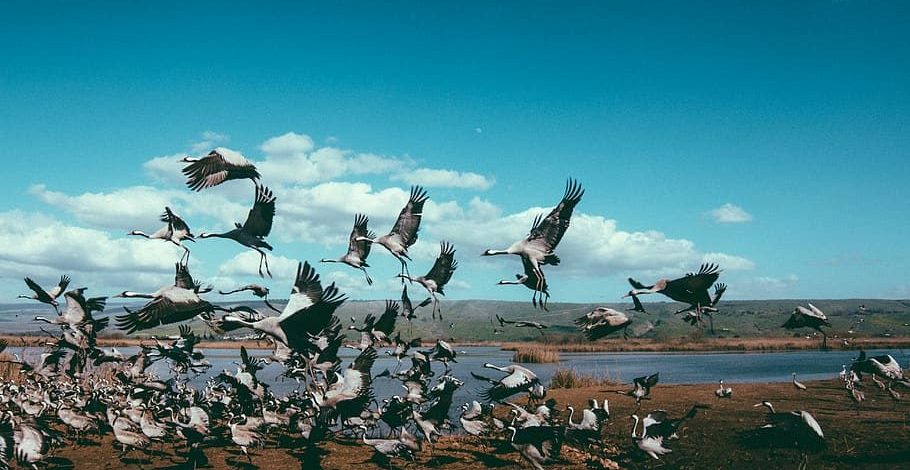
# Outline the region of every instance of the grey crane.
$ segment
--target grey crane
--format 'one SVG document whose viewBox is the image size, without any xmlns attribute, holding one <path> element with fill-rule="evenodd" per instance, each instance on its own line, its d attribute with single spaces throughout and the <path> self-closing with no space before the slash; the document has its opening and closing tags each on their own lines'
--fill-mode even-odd
<svg viewBox="0 0 910 470">
<path fill-rule="evenodd" d="M 275 208 L 276 198 L 268 188 L 262 185 L 256 185 L 255 192 L 255 201 L 243 225 L 235 222 L 235 229 L 222 233 L 200 233 L 199 238 L 207 238 L 214 237 L 231 239 L 255 251 L 260 254 L 259 276 L 263 276 L 262 271 L 263 264 L 265 265 L 266 273 L 271 277 L 266 254 L 263 249 L 271 251 L 273 247 L 263 239 L 271 232 L 273 218 L 275 214 Z"/>
<path fill-rule="evenodd" d="M 125 291 L 114 296 L 122 298 L 147 298 L 151 300 L 136 311 L 123 307 L 128 314 L 116 316 L 117 327 L 129 333 L 153 328 L 159 325 L 176 323 L 192 319 L 198 315 L 211 313 L 216 309 L 213 305 L 199 297 L 200 287 L 193 279 L 186 265 L 176 263 L 175 284 L 165 286 L 153 293 L 140 293 L 129 291 Z"/>
<path fill-rule="evenodd" d="M 426 190 L 419 186 L 412 186 L 408 201 L 401 210 L 395 224 L 388 234 L 375 238 L 364 236 L 358 236 L 355 240 L 380 244 L 401 262 L 401 274 L 409 274 L 406 261 L 411 259 L 407 251 L 417 240 L 424 205 L 428 198 Z"/>
<path fill-rule="evenodd" d="M 551 461 L 560 456 L 562 444 L 565 438 L 565 428 L 561 426 L 537 426 L 518 429 L 510 425 L 507 430 L 511 432 L 510 442 L 515 449 L 519 451 L 520 455 L 530 463 L 536 470 L 543 470 L 543 464 Z"/>
<path fill-rule="evenodd" d="M 796 372 L 792 372 L 792 382 L 794 386 L 797 390 L 803 391 L 807 391 L 807 387 L 803 384 L 797 380 L 797 376 Z"/>
<path fill-rule="evenodd" d="M 18 295 L 17 298 L 23 298 L 37 300 L 37 301 L 51 305 L 56 309 L 59 305 L 56 299 L 65 291 L 70 282 L 70 278 L 64 274 L 60 279 L 59 283 L 49 291 L 45 290 L 30 278 L 26 277 L 24 280 L 27 286 L 33 291 L 33 295 Z"/>
<path fill-rule="evenodd" d="M 550 295 L 545 277 L 544 279 L 539 278 L 529 258 L 522 257 L 523 274 L 515 274 L 516 280 L 500 280 L 496 285 L 523 285 L 533 291 L 532 298 L 532 304 L 535 308 L 538 307 L 548 312 L 548 302 Z"/>
<path fill-rule="evenodd" d="M 492 386 L 480 392 L 480 397 L 487 401 L 501 401 L 518 393 L 528 391 L 529 397 L 542 395 L 541 391 L 542 385 L 538 377 L 530 370 L 522 366 L 514 364 L 501 367 L 486 362 L 483 367 L 497 370 L 509 374 L 498 380 L 485 377 L 473 372 L 470 373 L 475 379 L 487 382 Z"/>
<path fill-rule="evenodd" d="M 628 338 L 628 326 L 633 322 L 626 314 L 608 307 L 598 307 L 584 316 L 575 320 L 575 322 L 590 341 L 594 341 L 606 336 L 618 330 L 622 329 L 624 338 Z"/>
<path fill-rule="evenodd" d="M 253 164 L 239 153 L 229 149 L 219 147 L 209 152 L 206 156 L 199 158 L 187 156 L 179 161 L 190 164 L 181 170 L 187 178 L 186 184 L 191 189 L 195 191 L 218 185 L 227 180 L 240 179 L 250 179 L 255 182 L 261 177 Z"/>
<path fill-rule="evenodd" d="M 267 298 L 270 292 L 269 288 L 256 284 L 248 284 L 229 291 L 217 291 L 222 295 L 229 295 L 244 291 L 249 291 L 255 296 L 262 299 L 266 306 L 275 311 L 280 313 L 281 311 L 272 305 Z"/>
<path fill-rule="evenodd" d="M 212 321 L 212 326 L 217 329 L 244 327 L 253 329 L 267 335 L 276 342 L 275 358 L 284 359 L 292 350 L 302 352 L 312 349 L 316 337 L 332 323 L 334 312 L 345 300 L 344 295 L 340 294 L 334 283 L 323 289 L 318 275 L 308 262 L 298 264 L 295 282 L 287 303 L 280 315 L 263 317 L 258 319 L 231 315 L 226 315 Z"/>
<path fill-rule="evenodd" d="M 401 273 L 397 276 L 412 282 L 416 282 L 423 286 L 431 296 L 433 304 L 433 318 L 435 319 L 437 311 L 439 311 L 440 320 L 442 317 L 437 294 L 445 295 L 443 288 L 451 279 L 454 272 L 458 266 L 458 262 L 454 259 L 455 251 L 454 247 L 450 242 L 442 241 L 440 244 L 440 252 L 428 273 L 424 276 L 412 277 L 408 274 Z"/>
<path fill-rule="evenodd" d="M 337 259 L 323 258 L 320 262 L 342 263 L 360 270 L 364 273 L 368 285 L 372 285 L 373 281 L 368 274 L 366 268 L 370 266 L 366 261 L 370 253 L 372 245 L 367 239 L 375 239 L 377 235 L 373 232 L 368 230 L 367 225 L 369 220 L 368 217 L 362 214 L 356 214 L 353 228 L 350 234 L 348 249 L 345 255 Z"/>
<path fill-rule="evenodd" d="M 807 308 L 798 305 L 788 319 L 781 327 L 789 330 L 801 328 L 811 328 L 817 331 L 823 335 L 822 348 L 827 348 L 827 334 L 820 328 L 823 326 L 831 327 L 826 316 L 820 309 L 809 303 Z"/>
<path fill-rule="evenodd" d="M 545 265 L 558 265 L 560 261 L 559 257 L 555 255 L 555 250 L 570 225 L 570 220 L 575 207 L 581 199 L 585 191 L 575 180 L 569 178 L 562 201 L 544 218 L 540 214 L 536 217 L 529 233 L 525 238 L 514 243 L 509 247 L 503 250 L 488 249 L 481 256 L 491 256 L 507 254 L 517 255 L 527 260 L 529 266 L 537 281 L 534 291 L 543 293 L 546 289 L 545 282 L 545 276 L 541 268 Z"/>
<path fill-rule="evenodd" d="M 851 364 L 850 371 L 856 374 L 860 380 L 863 374 L 871 375 L 874 379 L 876 375 L 889 379 L 888 389 L 890 389 L 894 381 L 902 381 L 904 377 L 901 367 L 895 358 L 889 354 L 867 357 L 866 352 L 862 349 L 860 354 L 855 361 Z"/>
<path fill-rule="evenodd" d="M 507 324 L 514 325 L 515 327 L 536 328 L 543 336 L 543 330 L 548 328 L 549 326 L 543 323 L 537 321 L 525 320 L 506 320 L 496 313 L 496 318 L 502 328 Z"/>
<path fill-rule="evenodd" d="M 180 262 L 185 264 L 188 263 L 190 251 L 186 246 L 181 243 L 185 240 L 195 242 L 195 237 L 188 226 L 183 219 L 176 215 L 170 208 L 166 206 L 165 211 L 160 217 L 160 221 L 166 223 L 166 225 L 150 235 L 140 230 L 132 230 L 127 235 L 140 236 L 150 239 L 157 239 L 172 243 L 184 250 L 184 254 L 180 257 Z"/>
<path fill-rule="evenodd" d="M 618 394 L 634 397 L 637 405 L 640 406 L 643 399 L 649 399 L 650 391 L 652 387 L 656 386 L 659 380 L 659 372 L 648 376 L 637 377 L 633 379 L 633 390 L 625 391 L 620 390 L 615 392 Z"/>
<path fill-rule="evenodd" d="M 401 439 L 373 439 L 367 437 L 367 427 L 364 425 L 358 426 L 362 432 L 362 439 L 363 443 L 372 447 L 380 455 L 387 459 L 391 457 L 406 458 L 410 460 L 414 460 L 412 448 L 406 442 Z"/>
<path fill-rule="evenodd" d="M 808 464 L 808 453 L 821 451 L 826 447 L 824 434 L 821 427 L 817 421 L 809 412 L 801 410 L 788 412 L 776 412 L 772 404 L 768 400 L 754 405 L 754 407 L 765 406 L 768 410 L 766 417 L 766 423 L 759 428 L 753 437 L 754 440 L 767 442 L 773 445 L 799 448 L 801 456 L 800 470 L 804 470 Z"/>
<path fill-rule="evenodd" d="M 429 305 L 432 301 L 432 297 L 428 297 L 419 304 L 414 306 L 407 292 L 407 285 L 404 285 L 401 296 L 401 307 L 402 305 L 401 315 L 406 318 L 409 322 L 416 318 L 416 309 Z"/>
<path fill-rule="evenodd" d="M 661 278 L 649 287 L 630 277 L 628 281 L 633 288 L 625 296 L 641 295 L 659 293 L 664 295 L 678 302 L 687 303 L 688 307 L 675 312 L 676 314 L 695 309 L 696 315 L 711 307 L 712 300 L 708 290 L 718 278 L 721 271 L 716 264 L 703 263 L 697 273 L 688 273 L 683 277 L 671 280 Z"/>
</svg>

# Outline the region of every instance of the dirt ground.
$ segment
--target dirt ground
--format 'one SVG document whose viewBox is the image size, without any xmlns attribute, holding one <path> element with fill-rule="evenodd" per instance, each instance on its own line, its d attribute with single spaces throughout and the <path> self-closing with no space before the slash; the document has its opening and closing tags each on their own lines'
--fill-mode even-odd
<svg viewBox="0 0 910 470">
<path fill-rule="evenodd" d="M 716 399 L 713 392 L 717 385 L 658 385 L 638 412 L 641 417 L 654 409 L 666 409 L 672 417 L 680 417 L 694 403 L 706 405 L 683 431 L 680 440 L 668 444 L 673 451 L 658 462 L 640 453 L 630 441 L 631 413 L 635 411 L 634 400 L 601 388 L 553 390 L 548 395 L 558 400 L 560 409 L 568 403 L 578 408 L 584 406 L 589 398 L 610 399 L 611 419 L 604 432 L 605 452 L 599 456 L 626 468 L 704 469 L 709 468 L 749 469 L 756 468 L 798 468 L 799 456 L 797 450 L 758 448 L 738 436 L 764 423 L 765 408 L 751 406 L 763 400 L 771 401 L 778 411 L 805 410 L 813 414 L 824 430 L 828 450 L 810 456 L 809 468 L 844 469 L 862 468 L 875 469 L 910 468 L 910 390 L 906 390 L 906 400 L 895 403 L 887 393 L 871 386 L 864 387 L 868 399 L 858 407 L 853 403 L 837 380 L 808 382 L 808 391 L 799 391 L 791 384 L 725 384 L 733 388 L 733 399 Z M 441 468 L 456 470 L 487 468 L 515 469 L 531 467 L 503 440 L 445 436 L 419 454 L 415 463 L 393 459 L 391 467 L 408 469 Z M 185 459 L 168 444 L 145 455 L 135 450 L 121 459 L 107 437 L 90 445 L 64 447 L 57 450 L 48 462 L 48 468 L 179 468 Z M 237 447 L 229 443 L 209 443 L 204 451 L 212 468 L 314 468 L 313 464 L 305 464 L 301 445 L 285 440 L 252 450 L 251 465 Z M 337 438 L 322 446 L 321 464 L 324 469 L 371 468 L 390 468 L 386 463 L 374 461 L 372 449 L 352 438 Z M 590 468 L 586 463 L 590 456 L 564 448 L 562 461 L 546 466 L 553 469 Z"/>
</svg>

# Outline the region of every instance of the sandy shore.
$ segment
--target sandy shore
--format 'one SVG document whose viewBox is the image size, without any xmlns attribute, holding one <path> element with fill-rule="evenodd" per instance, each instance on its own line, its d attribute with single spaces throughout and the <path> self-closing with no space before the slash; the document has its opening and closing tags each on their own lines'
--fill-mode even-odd
<svg viewBox="0 0 910 470">
<path fill-rule="evenodd" d="M 638 414 L 644 414 L 653 409 L 665 409 L 674 417 L 680 416 L 695 402 L 706 405 L 685 429 L 680 440 L 670 443 L 673 452 L 659 462 L 645 456 L 632 446 L 629 436 L 634 401 L 604 388 L 552 390 L 549 395 L 558 400 L 560 408 L 568 403 L 581 408 L 590 397 L 609 398 L 612 418 L 604 433 L 607 452 L 599 456 L 616 463 L 621 468 L 652 468 L 659 465 L 663 468 L 697 469 L 716 468 L 744 469 L 797 468 L 799 455 L 794 449 L 750 448 L 749 442 L 741 442 L 737 434 L 763 424 L 765 409 L 751 406 L 762 400 L 770 400 L 779 411 L 803 409 L 811 412 L 823 428 L 828 446 L 827 451 L 810 456 L 809 468 L 851 469 L 856 468 L 883 469 L 910 468 L 910 389 L 906 394 L 909 400 L 896 403 L 885 392 L 866 386 L 867 401 L 856 407 L 836 380 L 807 382 L 809 391 L 798 391 L 790 384 L 727 384 L 734 389 L 733 399 L 721 400 L 714 397 L 715 385 L 658 385 Z M 456 470 L 486 468 L 531 468 L 503 441 L 448 436 L 440 439 L 433 448 L 420 452 L 416 463 L 393 460 L 393 468 L 443 468 Z M 79 468 L 173 468 L 182 461 L 167 444 L 162 454 L 145 456 L 135 451 L 121 462 L 108 437 L 96 445 L 62 447 L 55 454 L 50 468 L 61 468 L 72 462 Z M 213 468 L 302 468 L 298 443 L 272 441 L 267 447 L 254 450 L 251 467 L 236 446 L 228 443 L 210 443 L 205 452 Z M 388 468 L 372 462 L 372 449 L 350 438 L 337 438 L 323 446 L 322 466 L 327 469 L 364 468 Z M 587 455 L 568 449 L 563 452 L 564 460 L 547 467 L 562 469 L 586 469 Z"/>
</svg>

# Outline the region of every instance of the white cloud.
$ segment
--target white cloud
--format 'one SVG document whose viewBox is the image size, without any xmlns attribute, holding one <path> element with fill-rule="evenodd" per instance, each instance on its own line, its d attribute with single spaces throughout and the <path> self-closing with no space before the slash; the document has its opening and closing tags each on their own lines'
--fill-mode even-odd
<svg viewBox="0 0 910 470">
<path fill-rule="evenodd" d="M 740 207 L 730 203 L 726 203 L 719 207 L 709 211 L 708 215 L 712 217 L 717 223 L 744 223 L 752 220 L 753 216 Z"/>
<path fill-rule="evenodd" d="M 21 277 L 33 272 L 51 274 L 57 272 L 91 274 L 93 279 L 100 275 L 110 274 L 108 280 L 116 280 L 120 283 L 141 281 L 142 277 L 159 280 L 161 274 L 173 273 L 173 264 L 179 257 L 179 248 L 156 241 L 134 238 L 113 238 L 106 232 L 67 225 L 49 216 L 16 210 L 0 213 L 0 272 L 5 277 Z"/>
<path fill-rule="evenodd" d="M 470 172 L 460 172 L 452 170 L 421 168 L 416 168 L 393 176 L 392 180 L 400 180 L 412 185 L 420 185 L 428 187 L 446 187 L 466 189 L 486 190 L 493 186 L 494 180 L 479 174 Z"/>
<path fill-rule="evenodd" d="M 229 260 L 224 262 L 218 267 L 217 276 L 227 278 L 234 278 L 240 276 L 244 276 L 252 278 L 260 278 L 258 273 L 260 260 L 260 255 L 255 251 L 244 249 L 244 251 L 236 255 Z M 283 279 L 289 279 L 288 285 L 288 293 L 295 277 L 298 261 L 282 256 L 266 252 L 270 270 L 274 279 L 278 280 Z M 265 268 L 263 265 L 263 273 L 265 273 Z"/>
<path fill-rule="evenodd" d="M 760 276 L 744 280 L 736 284 L 740 292 L 748 292 L 753 298 L 772 297 L 777 297 L 789 293 L 799 283 L 799 277 L 795 274 L 791 274 L 781 277 Z"/>
<path fill-rule="evenodd" d="M 267 140 L 260 146 L 261 150 L 268 155 L 280 158 L 288 158 L 298 156 L 304 156 L 313 150 L 315 146 L 311 136 L 289 132 L 280 136 L 274 137 Z"/>
<path fill-rule="evenodd" d="M 750 270 L 754 269 L 755 265 L 752 261 L 742 257 L 721 253 L 705 253 L 702 257 L 701 263 L 715 263 L 725 270 Z"/>
<path fill-rule="evenodd" d="M 166 206 L 172 206 L 179 193 L 175 191 L 158 189 L 146 186 L 138 186 L 119 189 L 109 193 L 84 193 L 78 196 L 71 196 L 58 192 L 48 190 L 44 184 L 36 184 L 29 189 L 29 193 L 45 203 L 72 214 L 81 222 L 102 228 L 127 231 L 133 228 L 149 228 L 162 225 L 157 219 Z"/>
<path fill-rule="evenodd" d="M 201 134 L 202 140 L 195 142 L 190 146 L 192 153 L 196 154 L 203 153 L 207 153 L 220 144 L 226 143 L 230 138 L 226 135 L 211 131 L 206 131 Z"/>
</svg>

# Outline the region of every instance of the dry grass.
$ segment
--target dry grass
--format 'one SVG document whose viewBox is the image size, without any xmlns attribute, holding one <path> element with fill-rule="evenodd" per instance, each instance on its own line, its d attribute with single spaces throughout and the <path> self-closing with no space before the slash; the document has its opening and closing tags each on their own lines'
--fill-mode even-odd
<svg viewBox="0 0 910 470">
<path fill-rule="evenodd" d="M 20 381 L 20 369 L 19 365 L 12 362 L 16 359 L 7 352 L 2 352 L 0 355 L 0 381 L 19 383 Z"/>
<path fill-rule="evenodd" d="M 820 348 L 821 340 L 815 338 L 807 339 L 803 337 L 767 338 L 717 338 L 703 337 L 695 339 L 690 336 L 663 340 L 636 338 L 625 339 L 615 338 L 594 342 L 550 344 L 546 346 L 561 352 L 574 353 L 617 352 L 700 352 L 723 351 L 768 351 L 812 350 Z M 885 349 L 910 347 L 910 338 L 855 338 L 846 346 L 838 339 L 829 338 L 828 345 L 829 349 L 836 350 Z M 527 343 L 501 343 L 503 350 L 518 350 L 529 347 Z"/>
<path fill-rule="evenodd" d="M 541 345 L 526 345 L 517 348 L 513 356 L 512 361 L 518 363 L 556 363 L 560 361 L 559 351 L 553 347 Z"/>
<path fill-rule="evenodd" d="M 577 388 L 600 387 L 611 385 L 618 385 L 617 381 L 607 378 L 598 378 L 593 375 L 579 373 L 575 368 L 563 368 L 561 367 L 556 369 L 551 379 L 550 389 L 570 389 Z"/>
</svg>

